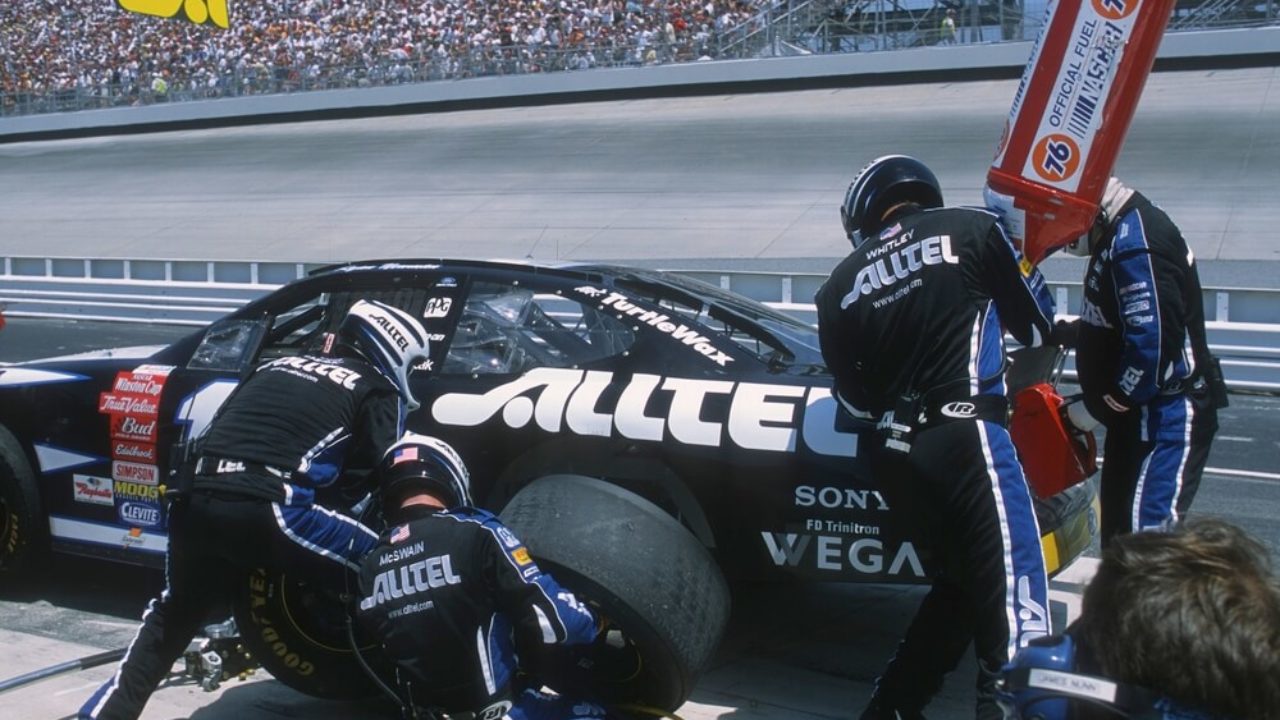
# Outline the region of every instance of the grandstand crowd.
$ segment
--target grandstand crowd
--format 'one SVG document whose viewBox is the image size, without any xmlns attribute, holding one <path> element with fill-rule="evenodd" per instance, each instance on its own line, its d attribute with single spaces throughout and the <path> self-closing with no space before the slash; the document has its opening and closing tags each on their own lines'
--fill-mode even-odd
<svg viewBox="0 0 1280 720">
<path fill-rule="evenodd" d="M 3 0 L 0 4 L 0 92 L 6 103 L 74 93 L 82 105 L 86 95 L 104 106 L 165 100 L 371 85 L 488 75 L 688 61 L 714 56 L 719 38 L 777 4 L 780 0 L 230 0 L 230 30 L 134 14 L 120 10 L 112 0 Z"/>
</svg>

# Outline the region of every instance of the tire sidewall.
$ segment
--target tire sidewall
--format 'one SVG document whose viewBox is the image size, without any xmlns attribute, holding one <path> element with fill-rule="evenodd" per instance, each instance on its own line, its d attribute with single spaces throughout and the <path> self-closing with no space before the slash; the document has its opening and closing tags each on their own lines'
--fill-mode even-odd
<svg viewBox="0 0 1280 720">
<path fill-rule="evenodd" d="M 326 699 L 349 700 L 365 698 L 376 693 L 376 687 L 363 669 L 339 628 L 327 627 L 323 635 L 310 629 L 325 621 L 318 621 L 308 605 L 325 604 L 326 615 L 345 613 L 339 601 L 308 590 L 302 584 L 286 575 L 259 568 L 246 574 L 233 596 L 233 612 L 244 645 L 265 670 L 282 683 L 305 694 Z M 362 652 L 371 654 L 372 648 L 362 648 Z"/>
<path fill-rule="evenodd" d="M 0 575 L 16 575 L 31 568 L 33 559 L 45 546 L 47 526 L 44 521 L 39 490 L 30 462 L 16 438 L 5 427 L 0 427 L 0 499 L 3 515 L 0 519 Z"/>
</svg>

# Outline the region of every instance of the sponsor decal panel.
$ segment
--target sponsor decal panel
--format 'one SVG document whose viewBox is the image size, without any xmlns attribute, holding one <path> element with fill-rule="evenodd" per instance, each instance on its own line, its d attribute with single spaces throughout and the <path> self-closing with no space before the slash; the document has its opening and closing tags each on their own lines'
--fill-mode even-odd
<svg viewBox="0 0 1280 720">
<path fill-rule="evenodd" d="M 73 474 L 72 480 L 73 486 L 73 500 L 77 502 L 107 506 L 113 506 L 115 502 L 114 497 L 112 479 L 78 474 Z"/>
<path fill-rule="evenodd" d="M 98 411 L 109 418 L 109 424 L 114 502 L 120 522 L 137 528 L 160 526 L 164 520 L 159 501 L 160 474 L 157 447 L 160 404 L 165 385 L 175 366 L 151 364 L 142 364 L 131 370 L 118 372 L 109 391 L 100 393 Z M 129 546 L 146 543 L 144 537 L 137 535 L 125 537 L 124 545 Z"/>
<path fill-rule="evenodd" d="M 690 445 L 792 453 L 802 447 L 817 454 L 839 457 L 856 456 L 856 435 L 835 430 L 836 408 L 829 386 L 781 385 L 672 377 L 638 373 L 630 376 L 618 393 L 605 392 L 616 384 L 614 372 L 556 368 L 540 368 L 482 393 L 448 393 L 436 399 L 431 408 L 434 421 L 447 425 L 471 428 L 497 419 L 514 430 L 534 425 L 547 432 L 660 442 L 669 441 Z M 650 411 L 655 399 L 664 411 Z"/>
<path fill-rule="evenodd" d="M 463 579 L 453 570 L 450 554 L 430 557 L 384 571 L 375 576 L 371 594 L 361 600 L 360 605 L 361 610 L 369 610 L 390 600 L 408 597 L 433 589 L 460 583 Z"/>
</svg>

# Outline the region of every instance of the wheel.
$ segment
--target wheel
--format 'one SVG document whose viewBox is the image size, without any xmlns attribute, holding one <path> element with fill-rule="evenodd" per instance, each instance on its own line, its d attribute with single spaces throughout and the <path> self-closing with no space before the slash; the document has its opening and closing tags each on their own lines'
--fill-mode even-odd
<svg viewBox="0 0 1280 720">
<path fill-rule="evenodd" d="M 29 460 L 18 441 L 6 428 L 0 427 L 0 574 L 15 575 L 30 567 L 32 558 L 44 548 L 47 526 L 42 516 L 39 492 Z"/>
<path fill-rule="evenodd" d="M 336 589 L 317 587 L 282 574 L 270 574 L 261 568 L 248 574 L 233 598 L 233 613 L 244 644 L 254 658 L 277 680 L 301 693 L 328 699 L 350 700 L 365 698 L 377 692 L 376 686 L 360 665 L 351 648 L 347 632 L 347 612 Z M 374 667 L 382 667 L 375 645 L 365 642 L 361 646 L 362 657 Z"/>
<path fill-rule="evenodd" d="M 582 599 L 604 613 L 614 631 L 608 640 L 585 647 L 561 649 L 538 661 L 535 675 L 557 690 L 610 703 L 631 703 L 673 710 L 684 702 L 717 646 L 729 615 L 730 600 L 727 585 L 712 556 L 687 529 L 652 503 L 631 492 L 600 480 L 571 474 L 543 477 L 518 492 L 502 511 L 501 518 L 527 545 L 540 566 Z"/>
</svg>

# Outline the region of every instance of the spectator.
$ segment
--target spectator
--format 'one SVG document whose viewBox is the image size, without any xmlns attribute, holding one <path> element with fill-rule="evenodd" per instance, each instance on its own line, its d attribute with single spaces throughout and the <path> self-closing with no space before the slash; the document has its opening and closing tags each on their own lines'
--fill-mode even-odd
<svg viewBox="0 0 1280 720">
<path fill-rule="evenodd" d="M 1021 651 L 1004 673 L 1000 696 L 1010 718 L 1047 718 L 1082 717 L 1081 712 L 1092 710 L 1088 717 L 1122 717 L 1152 717 L 1180 720 L 1219 718 L 1262 720 L 1275 717 L 1280 698 L 1280 586 L 1264 546 L 1238 528 L 1220 520 L 1198 520 L 1180 525 L 1168 533 L 1140 533 L 1118 537 L 1104 553 L 1097 574 L 1085 592 L 1081 618 L 1063 636 L 1046 638 Z M 1119 688 L 1094 680 L 1098 677 L 1121 684 Z M 1032 680 L 1030 670 L 1040 670 L 1041 678 Z"/>
<path fill-rule="evenodd" d="M 502 72 L 506 66 L 525 72 L 565 68 L 574 47 L 596 48 L 598 64 L 611 64 L 602 47 L 626 48 L 612 62 L 641 62 L 646 54 L 635 50 L 644 32 L 647 45 L 657 46 L 659 61 L 699 57 L 721 35 L 768 11 L 769 0 L 725 0 L 701 4 L 696 0 L 624 0 L 563 0 L 554 4 L 537 0 L 434 0 L 415 6 L 392 0 L 305 0 L 284 5 L 266 0 L 238 0 L 228 30 L 128 13 L 100 0 L 63 0 L 60 13 L 50 13 L 45 0 L 8 0 L 0 4 L 0 90 L 6 102 L 40 111 L 55 109 L 32 103 L 67 91 L 101 99 L 103 105 L 131 104 L 140 94 L 137 83 L 165 72 L 166 96 L 227 95 L 441 79 Z M 520 47 L 528 48 L 531 63 L 508 63 Z M 715 27 L 709 38 L 697 37 L 702 26 Z"/>
<path fill-rule="evenodd" d="M 957 31 L 955 18 L 956 14 L 954 9 L 948 7 L 941 22 L 940 33 L 940 44 L 948 44 L 952 45 L 956 44 L 957 38 Z"/>
</svg>

